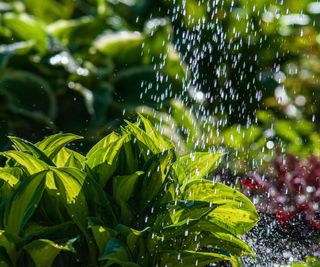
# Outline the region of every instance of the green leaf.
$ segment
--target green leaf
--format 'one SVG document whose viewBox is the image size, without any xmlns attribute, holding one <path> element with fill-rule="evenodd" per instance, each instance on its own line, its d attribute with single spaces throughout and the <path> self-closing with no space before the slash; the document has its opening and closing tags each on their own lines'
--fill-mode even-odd
<svg viewBox="0 0 320 267">
<path fill-rule="evenodd" d="M 73 10 L 75 5 L 73 2 L 63 0 L 62 2 L 53 0 L 46 0 L 46 1 L 39 4 L 39 0 L 26 0 L 25 3 L 27 7 L 28 11 L 36 17 L 46 22 L 54 21 L 58 19 L 65 18 L 69 18 Z"/>
<path fill-rule="evenodd" d="M 48 239 L 63 240 L 72 236 L 73 235 L 72 228 L 75 224 L 71 221 L 67 221 L 62 223 L 48 226 L 42 224 L 30 222 L 26 227 L 23 232 L 23 238 L 25 242 L 30 241 L 28 240 L 33 240 L 36 238 L 44 239 Z M 43 198 L 41 201 L 42 202 Z"/>
<path fill-rule="evenodd" d="M 160 112 L 150 107 L 146 106 L 140 106 L 136 108 L 137 113 L 141 114 L 145 117 L 154 125 L 158 128 L 160 129 L 162 135 L 166 136 L 169 140 L 175 144 L 179 144 L 179 145 L 178 149 L 182 151 L 186 151 L 186 145 L 184 141 L 180 135 L 178 133 L 178 127 L 175 121 L 172 116 L 164 112 Z"/>
<path fill-rule="evenodd" d="M 21 38 L 26 41 L 31 40 L 34 42 L 35 47 L 40 53 L 44 54 L 47 49 L 47 36 L 44 25 L 31 16 L 26 14 L 22 14 L 6 13 L 3 17 L 3 23 L 11 29 Z"/>
<path fill-rule="evenodd" d="M 120 224 L 118 225 L 117 225 L 115 229 L 118 231 L 121 236 L 121 237 L 125 238 L 126 242 L 127 245 L 130 251 L 130 252 L 134 254 L 141 245 L 144 246 L 143 242 L 144 241 L 140 239 L 147 237 L 144 234 L 146 233 L 151 229 L 148 227 L 142 230 L 143 231 L 136 230 L 125 225 Z M 140 253 L 142 252 L 140 251 L 139 251 Z"/>
<path fill-rule="evenodd" d="M 16 178 L 16 177 L 2 169 L 0 169 L 0 179 L 4 181 L 9 184 L 10 187 L 15 187 L 20 181 L 20 180 Z"/>
<path fill-rule="evenodd" d="M 201 201 L 207 201 L 208 203 L 221 205 L 209 214 L 210 221 L 227 230 L 235 235 L 241 235 L 247 232 L 255 225 L 258 220 L 258 215 L 255 207 L 248 198 L 238 191 L 220 183 L 214 183 L 210 181 L 205 181 L 197 180 L 187 184 L 183 193 L 183 198 L 188 200 Z"/>
<path fill-rule="evenodd" d="M 92 175 L 88 174 L 85 179 L 87 183 L 84 183 L 83 189 L 86 196 L 87 202 L 91 216 L 99 217 L 107 226 L 113 226 L 117 224 L 117 218 L 114 213 L 112 200 L 109 199 L 107 195 L 103 189 L 94 178 Z M 91 169 L 86 168 L 87 171 Z"/>
<path fill-rule="evenodd" d="M 90 153 L 90 157 L 87 160 L 87 164 L 93 171 L 97 175 L 99 183 L 103 188 L 108 181 L 111 176 L 113 175 L 117 168 L 118 164 L 118 159 L 120 151 L 124 144 L 127 140 L 128 135 L 125 135 L 112 142 L 105 146 L 99 148 L 92 153 Z"/>
<path fill-rule="evenodd" d="M 39 149 L 33 144 L 30 142 L 23 139 L 17 137 L 9 136 L 10 140 L 13 142 L 16 149 L 16 150 L 26 152 L 28 151 L 32 153 L 33 156 L 49 165 L 53 166 L 53 162 Z"/>
<path fill-rule="evenodd" d="M 259 136 L 261 136 L 262 132 L 261 128 L 257 127 L 258 126 L 253 125 L 248 128 L 239 125 L 235 125 L 230 127 L 225 130 L 223 134 L 224 142 L 226 145 L 236 150 L 244 151 L 247 152 L 247 147 L 249 146 L 257 140 Z"/>
<path fill-rule="evenodd" d="M 117 232 L 111 229 L 97 224 L 92 224 L 92 222 L 89 226 L 89 228 L 91 228 L 94 238 L 99 250 L 99 255 L 103 255 L 105 249 L 107 244 L 111 238 L 113 238 L 117 236 Z"/>
<path fill-rule="evenodd" d="M 34 262 L 36 267 L 42 267 L 46 266 L 50 267 L 53 263 L 57 255 L 62 251 L 75 252 L 74 248 L 72 247 L 72 243 L 76 240 L 70 240 L 65 244 L 58 244 L 50 240 L 44 239 L 38 239 L 26 245 L 24 248 L 29 254 L 32 258 Z"/>
<path fill-rule="evenodd" d="M 24 173 L 23 167 L 19 166 L 15 166 L 11 167 L 7 166 L 2 168 L 0 166 L 0 170 L 7 173 L 12 175 L 18 179 L 21 180 L 25 175 L 25 171 Z"/>
<path fill-rule="evenodd" d="M 160 153 L 161 149 L 159 147 L 149 135 L 135 124 L 129 123 L 131 122 L 126 121 L 127 125 L 128 124 L 125 129 L 129 132 L 139 141 L 147 148 L 144 148 L 143 146 L 139 148 L 144 152 L 145 156 L 145 158 L 147 158 L 151 151 L 154 154 Z"/>
<path fill-rule="evenodd" d="M 45 187 L 46 170 L 30 177 L 22 182 L 17 188 L 13 194 L 5 210 L 4 221 L 4 226 L 6 231 L 11 234 L 15 235 L 19 235 L 29 220 L 36 209 L 41 198 Z"/>
<path fill-rule="evenodd" d="M 275 122 L 275 130 L 278 135 L 284 139 L 289 141 L 293 143 L 294 144 L 300 145 L 303 143 L 293 124 L 289 121 L 284 120 L 280 120 Z"/>
<path fill-rule="evenodd" d="M 124 153 L 119 155 L 121 156 L 120 161 L 121 161 L 119 167 L 121 176 L 122 175 L 126 175 L 131 174 L 136 171 L 139 167 L 138 168 L 139 162 L 139 155 L 134 143 L 132 141 L 132 137 L 128 135 L 128 138 L 123 147 L 124 149 Z M 123 134 L 126 134 L 126 130 L 122 128 Z"/>
<path fill-rule="evenodd" d="M 217 167 L 219 159 L 224 155 L 224 153 L 220 153 L 198 152 L 194 152 L 196 153 L 191 153 L 180 158 L 172 165 L 174 169 L 178 178 L 180 184 L 182 184 L 193 180 L 200 179 L 204 178 Z"/>
<path fill-rule="evenodd" d="M 307 256 L 306 258 L 306 262 L 304 263 L 300 262 L 296 262 L 292 263 L 292 267 L 319 267 L 320 265 L 320 259 L 316 257 L 311 256 Z"/>
<path fill-rule="evenodd" d="M 145 174 L 142 179 L 141 194 L 139 195 L 140 207 L 141 209 L 145 208 L 160 191 L 163 186 L 166 179 L 169 173 L 171 166 L 171 164 L 174 159 L 175 154 L 174 154 L 173 150 L 168 150 L 164 152 L 156 155 L 149 159 L 144 166 L 143 170 Z"/>
<path fill-rule="evenodd" d="M 103 148 L 104 149 L 108 148 L 109 145 L 117 140 L 119 140 L 120 137 L 118 133 L 112 132 L 112 133 L 108 135 L 95 144 L 90 150 L 87 154 L 86 156 L 88 159 L 94 155 L 98 150 Z"/>
<path fill-rule="evenodd" d="M 139 116 L 143 123 L 145 130 L 146 134 L 152 139 L 154 143 L 158 144 L 159 148 L 163 151 L 173 148 L 173 144 L 167 140 L 166 140 L 164 136 L 159 133 L 152 125 L 149 120 L 145 118 L 142 114 L 139 114 Z"/>
<path fill-rule="evenodd" d="M 25 152 L 17 151 L 9 151 L 2 153 L 2 155 L 8 158 L 10 158 L 14 160 L 19 164 L 25 168 L 28 172 L 31 175 L 48 169 L 48 165 L 46 164 L 42 161 Z"/>
<path fill-rule="evenodd" d="M 203 247 L 207 247 L 208 246 L 218 248 L 228 254 L 235 256 L 243 256 L 254 255 L 254 253 L 250 246 L 228 231 L 220 227 L 215 224 L 205 220 L 202 220 L 197 223 L 194 226 L 190 227 L 190 232 L 194 232 L 201 233 L 197 236 L 198 244 Z M 196 249 L 197 244 L 193 243 L 194 249 Z"/>
<path fill-rule="evenodd" d="M 120 206 L 122 219 L 127 223 L 130 223 L 131 220 L 133 215 L 131 209 L 127 203 L 130 198 L 134 195 L 136 189 L 136 185 L 139 178 L 143 173 L 144 172 L 138 171 L 134 173 L 134 174 L 126 176 L 118 176 L 113 178 L 113 196 L 115 200 L 116 203 Z"/>
<path fill-rule="evenodd" d="M 183 103 L 177 100 L 171 100 L 170 105 L 171 103 L 172 111 L 172 115 L 179 127 L 180 127 L 186 132 L 187 132 L 191 142 L 194 142 L 201 139 L 202 132 L 200 131 L 201 127 L 198 126 L 198 123 L 191 110 L 186 107 Z"/>
<path fill-rule="evenodd" d="M 167 208 L 169 212 L 172 223 L 167 227 L 175 227 L 178 225 L 188 224 L 191 220 L 191 223 L 193 220 L 198 221 L 216 208 L 217 208 L 217 205 L 210 205 L 209 203 L 200 201 L 178 201 L 180 202 L 175 202 L 170 204 Z"/>
<path fill-rule="evenodd" d="M 71 134 L 54 134 L 56 135 L 52 135 L 37 143 L 36 146 L 41 150 L 52 160 L 61 149 L 69 143 L 74 141 L 76 140 L 83 139 L 83 137 L 77 135 Z"/>
<path fill-rule="evenodd" d="M 105 249 L 103 256 L 99 258 L 100 261 L 104 261 L 107 260 L 107 262 L 104 266 L 112 266 L 114 263 L 123 267 L 139 267 L 139 265 L 138 265 L 133 262 L 131 262 L 130 256 L 125 246 L 119 239 L 113 238 L 111 239 L 110 239 Z"/>
<path fill-rule="evenodd" d="M 80 169 L 83 169 L 85 160 L 85 157 L 79 153 L 65 147 L 63 147 L 55 156 L 53 159 L 53 161 L 56 167 L 72 167 Z"/>
<path fill-rule="evenodd" d="M 233 259 L 229 257 L 221 254 L 209 252 L 205 252 L 191 251 L 186 250 L 181 252 L 175 251 L 164 251 L 162 252 L 161 261 L 161 265 L 164 265 L 170 267 L 177 267 L 175 266 L 183 267 L 202 266 L 206 266 L 211 264 L 215 262 L 224 261 L 229 261 Z"/>
<path fill-rule="evenodd" d="M 169 240 L 174 237 L 185 237 L 185 233 L 187 230 L 191 234 L 190 230 L 192 229 L 191 227 L 206 217 L 210 213 L 217 208 L 217 205 L 211 205 L 207 202 L 195 201 L 174 201 L 176 202 L 169 203 L 164 207 L 165 211 L 161 213 L 157 216 L 155 222 L 151 216 L 152 231 L 157 234 L 162 235 Z M 156 240 L 150 240 L 148 245 L 151 250 L 156 246 L 162 246 L 161 239 Z"/>
<path fill-rule="evenodd" d="M 83 232 L 87 224 L 88 209 L 85 197 L 83 190 L 83 185 L 85 182 L 85 177 L 84 173 L 77 169 L 71 168 L 51 168 L 54 175 L 54 179 L 57 187 L 60 193 L 60 195 L 71 218 L 79 227 Z"/>
<path fill-rule="evenodd" d="M 93 46 L 99 51 L 105 55 L 110 57 L 114 57 L 118 63 L 132 62 L 139 59 L 141 53 L 141 49 L 144 38 L 140 33 L 136 32 L 121 31 L 119 32 L 112 32 L 108 31 L 101 35 L 93 42 Z"/>
<path fill-rule="evenodd" d="M 16 247 L 13 241 L 8 237 L 7 236 L 5 231 L 1 230 L 0 231 L 0 247 L 3 247 L 5 250 L 7 254 L 10 259 L 12 265 L 14 266 L 16 261 L 17 254 L 16 249 Z M 1 263 L 0 261 L 0 266 L 2 266 Z"/>
</svg>

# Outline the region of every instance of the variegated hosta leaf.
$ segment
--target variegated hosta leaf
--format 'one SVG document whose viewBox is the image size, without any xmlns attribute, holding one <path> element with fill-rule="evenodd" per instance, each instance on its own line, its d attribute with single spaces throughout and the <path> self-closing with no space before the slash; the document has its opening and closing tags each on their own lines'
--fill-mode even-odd
<svg viewBox="0 0 320 267">
<path fill-rule="evenodd" d="M 10 139 L 13 143 L 16 150 L 26 152 L 30 152 L 33 156 L 49 165 L 53 165 L 53 162 L 48 158 L 46 154 L 33 144 L 28 141 L 22 139 L 17 137 L 12 137 L 11 135 Z"/>
<path fill-rule="evenodd" d="M 13 235 L 19 235 L 36 209 L 44 191 L 45 185 L 46 171 L 36 174 L 23 181 L 16 189 L 13 194 L 6 206 L 4 217 L 4 224 L 5 230 L 9 233 Z"/>
<path fill-rule="evenodd" d="M 54 134 L 56 135 L 52 135 L 37 143 L 36 146 L 47 155 L 48 158 L 52 160 L 61 149 L 67 145 L 67 144 L 76 140 L 82 139 L 83 137 L 77 135 L 71 134 Z"/>
<path fill-rule="evenodd" d="M 97 176 L 100 184 L 103 188 L 114 173 L 118 165 L 118 158 L 120 151 L 127 140 L 127 136 L 125 135 L 105 145 L 98 147 L 91 152 L 91 150 L 88 154 L 86 163 Z"/>
<path fill-rule="evenodd" d="M 227 230 L 236 235 L 241 235 L 247 232 L 255 225 L 258 220 L 258 215 L 254 206 L 250 200 L 238 191 L 220 183 L 214 183 L 210 181 L 194 181 L 187 184 L 183 193 L 183 199 L 192 200 L 205 201 L 209 203 L 219 205 L 219 207 L 210 213 L 208 220 Z"/>
<path fill-rule="evenodd" d="M 73 221 L 83 230 L 85 229 L 88 212 L 87 204 L 83 190 L 83 185 L 85 182 L 85 174 L 77 169 L 71 168 L 51 168 L 54 176 L 55 183 L 57 187 L 61 197 L 70 216 Z"/>
<path fill-rule="evenodd" d="M 220 153 L 198 152 L 194 152 L 196 153 L 191 153 L 180 158 L 173 164 L 173 167 L 179 180 L 179 183 L 184 184 L 190 181 L 204 178 L 217 167 L 218 163 L 220 159 L 225 153 Z"/>
<path fill-rule="evenodd" d="M 30 175 L 46 170 L 48 170 L 49 166 L 44 162 L 36 158 L 28 153 L 20 151 L 16 151 L 12 150 L 13 151 L 8 151 L 1 154 L 6 157 L 14 160 L 20 165 L 25 168 Z"/>
<path fill-rule="evenodd" d="M 228 260 L 234 266 L 240 266 L 241 256 L 255 255 L 250 247 L 237 236 L 247 232 L 256 224 L 258 217 L 254 205 L 242 194 L 236 190 L 222 184 L 204 179 L 217 165 L 223 153 L 194 152 L 180 158 L 171 143 L 157 131 L 147 119 L 140 115 L 144 130 L 137 124 L 128 123 L 120 133 L 112 133 L 93 146 L 86 157 L 64 146 L 81 137 L 70 134 L 59 134 L 51 136 L 34 145 L 27 141 L 15 137 L 11 138 L 16 149 L 2 153 L 8 160 L 4 168 L 0 168 L 1 192 L 0 215 L 4 231 L 0 231 L 0 265 L 12 267 L 21 261 L 19 255 L 30 254 L 28 265 L 32 259 L 36 267 L 53 265 L 58 254 L 60 260 L 67 256 L 66 252 L 76 253 L 72 260 L 81 259 L 80 264 L 133 267 L 142 266 L 204 266 L 222 260 Z M 71 245 L 73 236 L 80 237 L 74 250 Z M 22 248 L 27 252 L 21 253 Z"/>
</svg>

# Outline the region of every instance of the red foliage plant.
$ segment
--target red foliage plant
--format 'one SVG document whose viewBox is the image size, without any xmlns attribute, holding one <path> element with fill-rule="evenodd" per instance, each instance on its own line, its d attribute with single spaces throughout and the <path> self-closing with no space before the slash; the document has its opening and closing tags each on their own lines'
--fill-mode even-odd
<svg viewBox="0 0 320 267">
<path fill-rule="evenodd" d="M 320 220 L 317 219 L 320 209 L 320 158 L 316 156 L 312 155 L 306 160 L 301 160 L 290 154 L 286 157 L 278 156 L 273 162 L 268 171 L 264 176 L 254 173 L 249 173 L 246 178 L 240 180 L 244 193 L 252 198 L 259 211 L 275 215 L 276 219 L 284 226 L 288 226 L 289 222 L 296 218 L 300 219 L 313 228 L 320 230 Z"/>
</svg>

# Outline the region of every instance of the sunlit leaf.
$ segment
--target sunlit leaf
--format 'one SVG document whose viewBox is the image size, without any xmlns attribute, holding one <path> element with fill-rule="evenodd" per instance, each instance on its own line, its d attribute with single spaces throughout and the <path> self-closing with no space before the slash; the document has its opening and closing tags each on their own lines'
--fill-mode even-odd
<svg viewBox="0 0 320 267">
<path fill-rule="evenodd" d="M 213 211 L 209 216 L 210 217 L 209 221 L 215 223 L 219 226 L 236 235 L 240 235 L 245 233 L 251 229 L 255 225 L 258 220 L 258 215 L 254 206 L 243 194 L 238 191 L 220 183 L 214 183 L 210 181 L 194 181 L 187 184 L 183 193 L 183 198 L 190 200 L 206 201 L 209 203 L 221 205 Z"/>
<path fill-rule="evenodd" d="M 52 135 L 37 143 L 36 146 L 44 152 L 48 157 L 48 158 L 53 159 L 59 151 L 69 143 L 83 138 L 83 137 L 77 135 L 71 134 L 54 134 L 56 135 Z"/>
<path fill-rule="evenodd" d="M 164 136 L 163 136 L 154 128 L 150 122 L 150 121 L 140 114 L 139 115 L 139 116 L 143 123 L 146 133 L 153 141 L 153 142 L 158 144 L 159 148 L 163 151 L 173 148 L 173 144 L 166 140 Z"/>
<path fill-rule="evenodd" d="M 216 168 L 220 159 L 225 153 L 218 153 L 198 152 L 194 152 L 196 153 L 191 153 L 180 158 L 172 165 L 176 173 L 180 183 L 185 183 L 193 180 L 205 178 L 206 176 Z"/>
<path fill-rule="evenodd" d="M 85 161 L 85 157 L 79 153 L 75 151 L 69 149 L 65 147 L 63 147 L 55 156 L 53 159 L 53 161 L 56 167 L 72 167 L 80 169 L 82 169 Z"/>
<path fill-rule="evenodd" d="M 0 179 L 4 181 L 10 185 L 12 187 L 13 187 L 19 183 L 20 182 L 19 179 L 18 179 L 13 175 L 9 173 L 4 170 L 0 169 Z"/>
<path fill-rule="evenodd" d="M 93 152 L 87 159 L 87 164 L 93 171 L 93 172 L 97 174 L 99 181 L 99 183 L 103 188 L 115 171 L 118 165 L 118 161 L 117 161 L 120 151 L 127 139 L 127 136 L 123 136 L 108 144 L 104 145 Z"/>
<path fill-rule="evenodd" d="M 30 174 L 34 174 L 48 169 L 48 165 L 46 164 L 42 161 L 25 152 L 17 151 L 8 151 L 1 154 L 5 156 L 6 157 L 15 160 L 15 161 L 26 169 L 29 173 Z"/>
<path fill-rule="evenodd" d="M 10 140 L 11 140 L 18 151 L 31 152 L 33 156 L 43 161 L 49 165 L 53 165 L 52 161 L 39 149 L 33 144 L 30 142 L 17 137 L 9 136 Z"/>
<path fill-rule="evenodd" d="M 6 231 L 14 235 L 19 235 L 36 209 L 41 198 L 44 190 L 45 184 L 46 172 L 42 172 L 30 177 L 22 182 L 17 188 L 13 194 L 7 206 L 5 211 L 4 222 L 4 226 Z"/>
<path fill-rule="evenodd" d="M 72 246 L 73 240 L 72 240 L 65 244 L 58 244 L 50 240 L 44 239 L 39 239 L 34 241 L 33 241 L 25 246 L 24 248 L 29 254 L 32 258 L 34 262 L 36 267 L 41 267 L 46 266 L 50 267 L 53 263 L 56 257 L 60 252 L 60 251 L 64 251 L 75 252 L 74 248 Z"/>
<path fill-rule="evenodd" d="M 163 251 L 162 253 L 161 261 L 162 263 L 169 267 L 180 266 L 180 267 L 187 266 L 205 266 L 211 264 L 211 263 L 225 260 L 230 262 L 231 258 L 218 253 L 207 252 L 187 251 L 180 251 L 182 252 L 174 251 Z"/>
<path fill-rule="evenodd" d="M 51 168 L 52 172 L 53 172 L 56 184 L 61 196 L 67 210 L 72 220 L 83 230 L 86 223 L 86 218 L 88 213 L 88 209 L 85 197 L 83 190 L 83 184 L 85 183 L 85 179 L 84 174 L 80 171 L 76 169 L 72 168 Z"/>
</svg>

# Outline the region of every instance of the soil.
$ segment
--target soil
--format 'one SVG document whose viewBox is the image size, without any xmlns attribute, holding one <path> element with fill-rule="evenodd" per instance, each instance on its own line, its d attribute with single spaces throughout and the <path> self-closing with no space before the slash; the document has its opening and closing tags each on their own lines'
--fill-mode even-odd
<svg viewBox="0 0 320 267">
<path fill-rule="evenodd" d="M 273 216 L 266 214 L 260 214 L 260 220 L 255 228 L 250 231 L 245 237 L 244 240 L 252 246 L 256 254 L 257 258 L 254 260 L 250 258 L 245 258 L 243 266 L 251 267 L 252 266 L 259 267 L 289 265 L 293 262 L 302 261 L 308 255 L 312 255 L 319 256 L 319 241 L 320 232 L 315 230 L 310 229 L 310 227 L 306 226 L 304 222 L 298 219 L 292 222 L 288 227 L 284 227 L 277 222 Z"/>
</svg>

